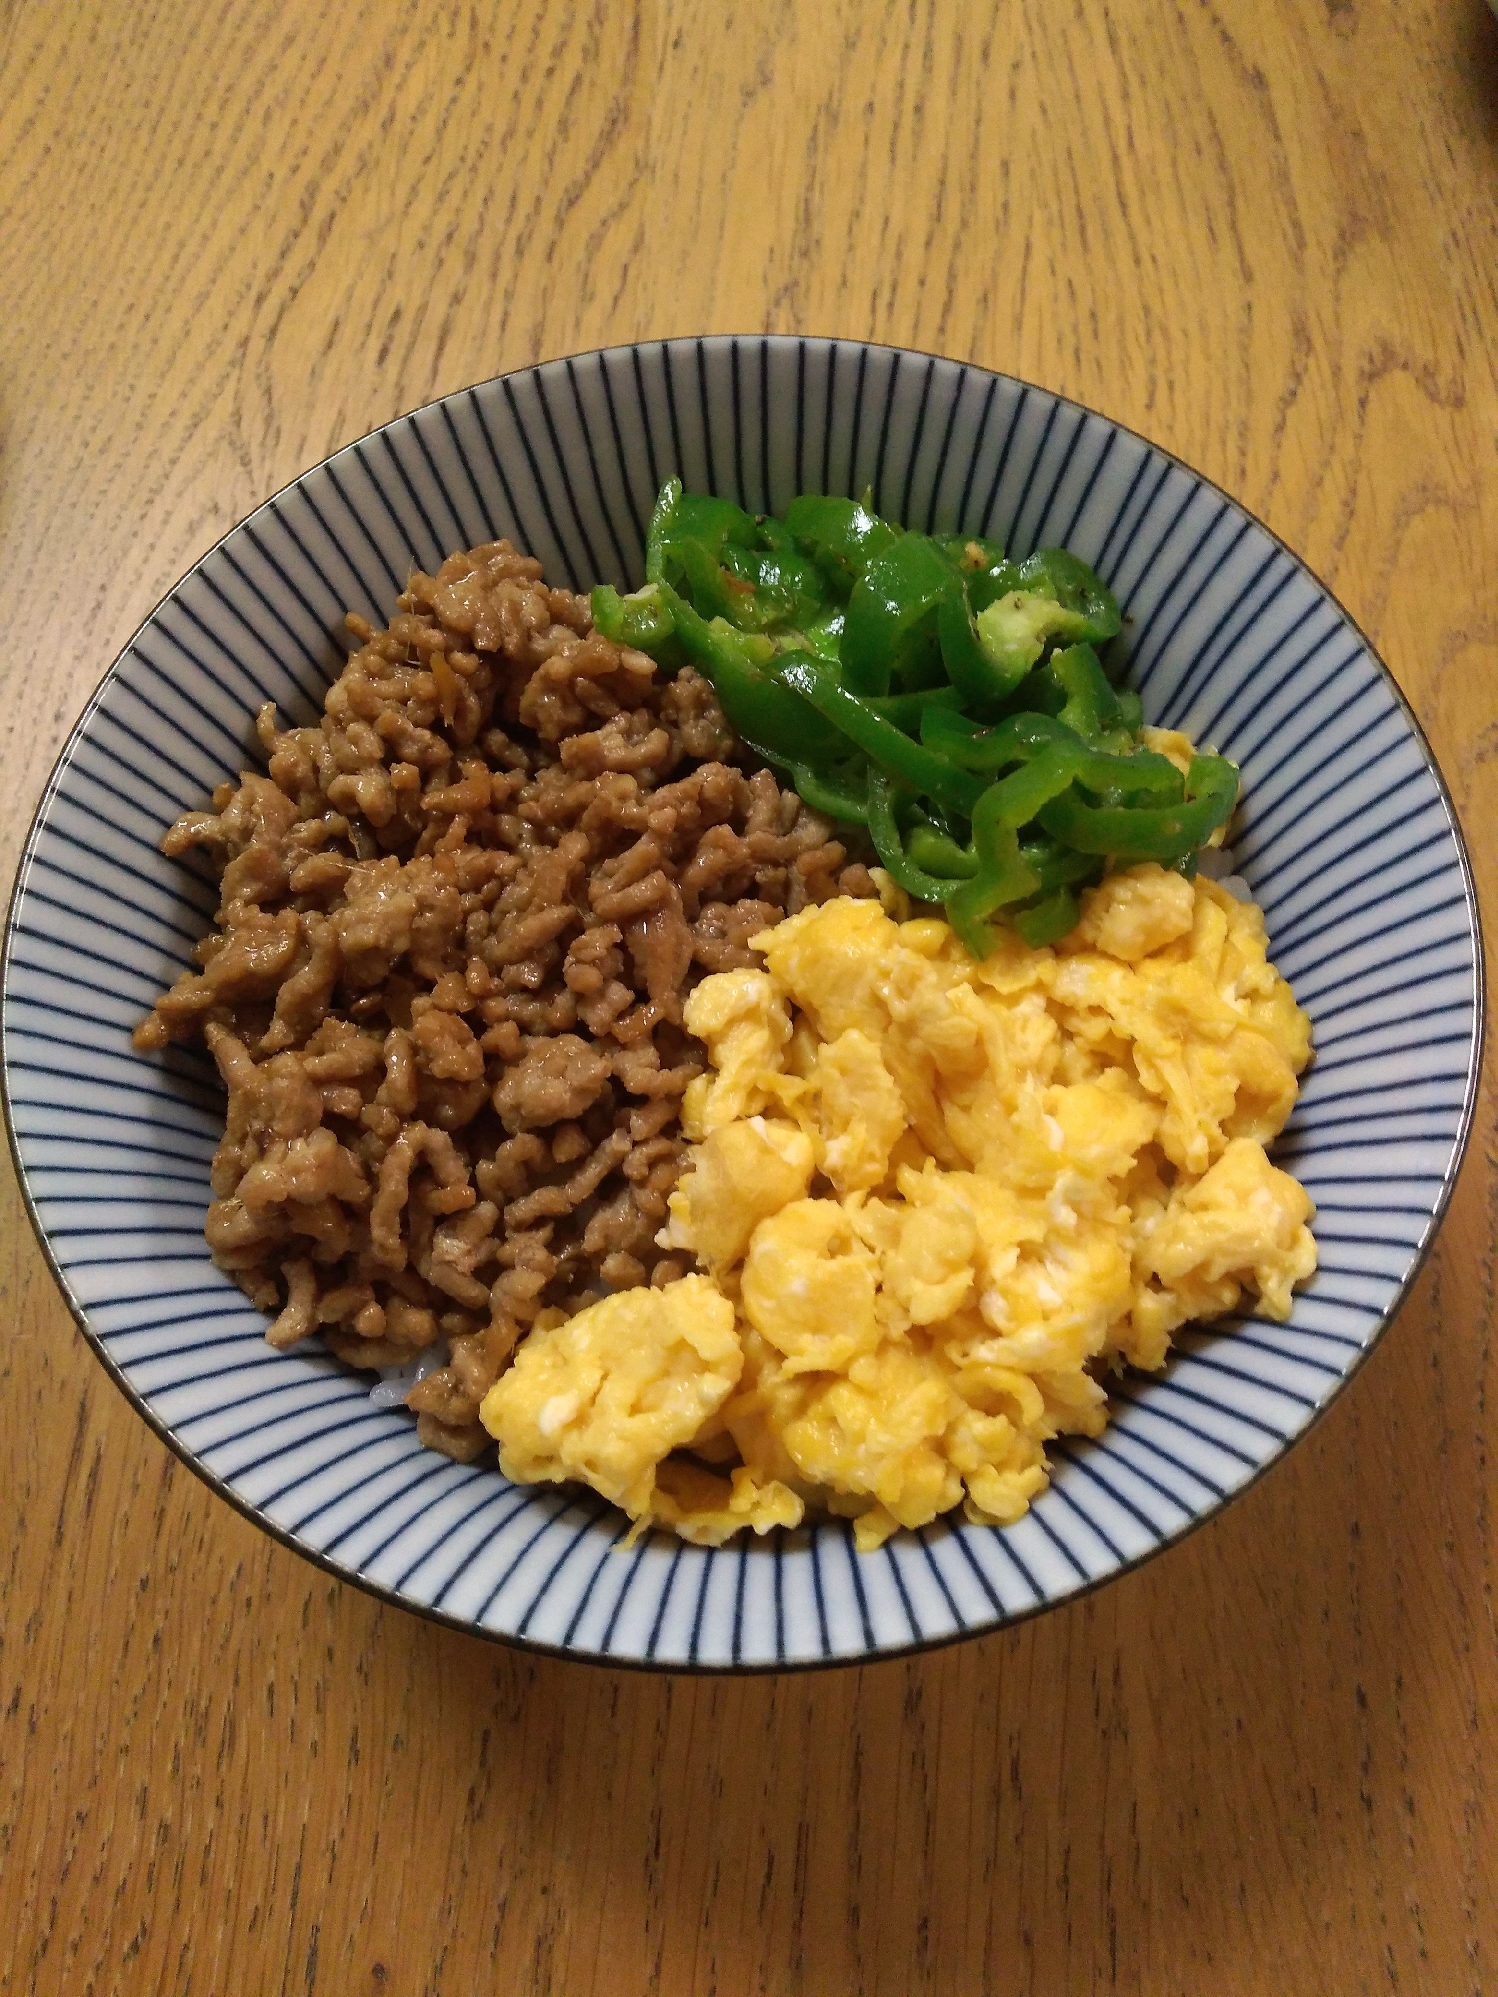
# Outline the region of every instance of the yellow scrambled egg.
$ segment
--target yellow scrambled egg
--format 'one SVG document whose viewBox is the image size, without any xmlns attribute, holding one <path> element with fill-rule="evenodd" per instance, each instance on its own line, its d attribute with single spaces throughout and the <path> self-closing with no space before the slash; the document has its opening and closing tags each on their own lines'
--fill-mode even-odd
<svg viewBox="0 0 1498 1997">
<path fill-rule="evenodd" d="M 1289 1114 L 1310 1049 L 1308 1020 L 1267 958 L 1262 913 L 1206 879 L 1190 883 L 1149 863 L 1112 876 L 1084 898 L 1081 925 L 1055 948 L 1031 949 L 1013 937 L 975 963 L 942 920 L 896 920 L 876 902 L 842 899 L 808 909 L 755 939 L 765 967 L 708 977 L 690 998 L 686 1024 L 708 1046 L 711 1070 L 687 1090 L 682 1123 L 692 1146 L 662 1242 L 694 1255 L 701 1271 L 663 1288 L 625 1291 L 529 1338 L 482 1406 L 506 1474 L 518 1480 L 584 1480 L 643 1522 L 713 1545 L 739 1529 L 798 1524 L 809 1508 L 853 1517 L 862 1548 L 959 1506 L 973 1522 L 1012 1523 L 1047 1481 L 1044 1445 L 1061 1433 L 1099 1434 L 1108 1418 L 1103 1379 L 1120 1364 L 1159 1369 L 1178 1326 L 1231 1311 L 1246 1291 L 1281 1319 L 1316 1262 L 1308 1194 L 1264 1154 Z"/>
</svg>

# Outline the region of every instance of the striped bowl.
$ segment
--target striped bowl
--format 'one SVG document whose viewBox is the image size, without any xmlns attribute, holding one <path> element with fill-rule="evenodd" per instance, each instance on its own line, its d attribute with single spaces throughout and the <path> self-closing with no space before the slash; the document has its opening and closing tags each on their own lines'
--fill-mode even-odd
<svg viewBox="0 0 1498 1997">
<path fill-rule="evenodd" d="M 1399 1306 L 1447 1203 L 1472 1116 L 1481 1031 L 1480 943 L 1473 884 L 1451 802 L 1417 723 L 1358 629 L 1293 554 L 1213 485 L 1105 417 L 1007 377 L 919 354 L 829 341 L 716 338 L 589 353 L 490 381 L 390 424 L 306 474 L 226 536 L 162 602 L 115 663 L 68 742 L 35 817 L 11 907 L 4 966 L 3 1073 L 13 1146 L 34 1225 L 82 1332 L 145 1420 L 215 1489 L 291 1548 L 387 1599 L 491 1637 L 613 1663 L 698 1668 L 775 1668 L 888 1655 L 991 1629 L 1077 1595 L 1178 1540 L 1278 1459 L 1342 1387 Z M 1233 859 L 1265 909 L 1275 956 L 1313 1018 L 1318 1056 L 1276 1155 L 1313 1193 L 1322 1266 L 1290 1319 L 1188 1336 L 1162 1376 L 1125 1378 L 1105 1437 L 1056 1447 L 1053 1485 L 1011 1530 L 942 1524 L 860 1557 L 839 1521 L 713 1552 L 651 1534 L 625 1552 L 621 1516 L 585 1492 L 511 1486 L 496 1472 L 425 1453 L 406 1412 L 372 1405 L 368 1383 L 319 1350 L 272 1351 L 262 1318 L 211 1262 L 200 1234 L 222 1102 L 210 1064 L 193 1050 L 136 1056 L 128 1032 L 209 925 L 217 900 L 208 868 L 159 857 L 162 830 L 224 778 L 260 762 L 251 717 L 267 698 L 297 722 L 313 716 L 337 668 L 344 610 L 384 623 L 411 567 L 500 534 L 540 556 L 553 580 L 638 579 L 651 498 L 668 473 L 759 510 L 779 510 L 799 490 L 873 491 L 877 509 L 918 527 L 990 533 L 1016 552 L 1062 543 L 1098 566 L 1130 613 L 1131 675 L 1152 721 L 1180 727 L 1241 763 L 1245 801 Z"/>
</svg>

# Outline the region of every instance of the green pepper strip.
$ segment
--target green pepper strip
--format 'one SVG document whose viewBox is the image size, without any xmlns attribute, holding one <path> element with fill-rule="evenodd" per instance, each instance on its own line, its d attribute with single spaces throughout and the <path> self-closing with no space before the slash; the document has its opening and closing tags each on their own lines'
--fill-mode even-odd
<svg viewBox="0 0 1498 1997">
<path fill-rule="evenodd" d="M 919 731 L 928 708 L 937 708 L 950 711 L 959 708 L 962 696 L 956 687 L 946 686 L 913 693 L 868 698 L 865 703 L 874 713 L 906 732 Z"/>
<path fill-rule="evenodd" d="M 1038 899 L 1028 907 L 1010 911 L 1010 919 L 1022 939 L 1032 948 L 1042 948 L 1060 939 L 1075 927 L 1080 913 L 1076 899 L 1068 888 L 1063 887 Z"/>
<path fill-rule="evenodd" d="M 643 589 L 625 597 L 611 585 L 598 585 L 591 592 L 590 604 L 594 628 L 612 642 L 648 652 L 671 636 L 674 629 L 672 618 L 655 585 L 647 584 Z"/>
<path fill-rule="evenodd" d="M 671 528 L 672 539 L 690 539 L 701 545 L 715 558 L 722 554 L 726 544 L 732 543 L 747 549 L 756 546 L 759 533 L 758 521 L 734 503 L 715 496 L 682 493 L 674 507 Z"/>
<path fill-rule="evenodd" d="M 1105 643 L 1122 629 L 1122 618 L 1113 593 L 1090 566 L 1065 549 L 1039 550 L 1020 565 L 1018 587 L 1048 595 L 1065 609 L 1083 616 L 1088 626 L 1083 636 L 1090 643 Z"/>
<path fill-rule="evenodd" d="M 1083 643 L 1058 652 L 1050 660 L 1048 670 L 1067 697 L 1058 718 L 1091 745 L 1116 750 L 1127 749 L 1118 697 L 1107 679 L 1091 646 Z"/>
<path fill-rule="evenodd" d="M 782 683 L 806 701 L 876 763 L 917 792 L 927 794 L 948 809 L 970 818 L 985 789 L 982 782 L 941 755 L 921 746 L 837 682 L 831 668 L 807 655 L 781 654 L 776 663 Z"/>
<path fill-rule="evenodd" d="M 1134 689 L 1123 688 L 1116 691 L 1119 708 L 1121 724 L 1130 735 L 1137 736 L 1143 725 L 1142 699 Z"/>
<path fill-rule="evenodd" d="M 987 775 L 1028 759 L 1050 747 L 1073 738 L 1072 733 L 1051 716 L 1035 712 L 1022 712 L 988 729 L 974 724 L 968 716 L 933 707 L 921 717 L 922 743 L 961 766 Z"/>
<path fill-rule="evenodd" d="M 994 946 L 994 936 L 988 920 L 1000 907 L 1025 900 L 1042 889 L 1041 873 L 1018 843 L 1018 830 L 1037 816 L 1050 801 L 1070 789 L 1079 748 L 1074 739 L 1055 743 L 985 792 L 973 815 L 973 849 L 980 863 L 973 878 L 946 894 L 946 909 L 953 927 L 974 956 L 982 959 Z"/>
<path fill-rule="evenodd" d="M 976 876 L 980 865 L 977 855 L 928 824 L 917 824 L 910 832 L 907 847 L 912 862 L 930 874 L 940 877 L 949 884 Z"/>
<path fill-rule="evenodd" d="M 768 629 L 789 624 L 801 625 L 813 620 L 827 608 L 828 598 L 824 579 L 812 563 L 791 549 L 781 552 L 744 548 L 729 542 L 718 557 L 729 578 L 729 587 L 738 602 L 739 615 L 731 620 L 742 623 L 751 614 L 756 621 L 746 628 Z"/>
<path fill-rule="evenodd" d="M 1018 853 L 1035 877 L 1042 893 L 1031 911 L 1015 910 L 1015 925 L 1028 943 L 1052 943 L 1077 923 L 1077 906 L 1073 900 L 1073 913 L 1067 927 L 1039 940 L 1030 933 L 1037 928 L 1041 903 L 1054 911 L 1061 909 L 1061 891 L 1098 880 L 1104 864 L 1094 853 L 1071 853 L 1051 839 L 1026 839 Z M 904 845 L 912 865 L 946 882 L 948 894 L 959 881 L 971 881 L 979 871 L 979 857 L 930 825 L 916 825 Z M 1025 914 L 1025 928 L 1018 921 Z"/>
<path fill-rule="evenodd" d="M 865 777 L 866 768 L 855 773 L 850 765 L 836 771 L 814 768 L 807 762 L 788 764 L 796 792 L 809 808 L 832 818 L 867 825 L 869 817 L 869 800 Z"/>
<path fill-rule="evenodd" d="M 814 616 L 826 605 L 819 572 L 795 555 L 783 558 L 729 544 L 716 554 L 701 540 L 678 532 L 681 509 L 661 550 L 663 573 L 674 563 L 683 571 L 694 607 L 705 616 L 718 616 L 743 631 L 763 633 L 800 615 Z"/>
<path fill-rule="evenodd" d="M 999 556 L 984 568 L 969 573 L 966 578 L 970 604 L 975 615 L 988 607 L 994 602 L 1022 587 L 1020 567 Z"/>
<path fill-rule="evenodd" d="M 1216 755 L 1195 755 L 1185 782 L 1185 802 L 1150 808 L 1089 804 L 1071 790 L 1050 800 L 1038 813 L 1043 829 L 1075 850 L 1133 861 L 1150 860 L 1166 862 L 1199 848 L 1215 829 L 1226 822 L 1237 800 L 1238 772 L 1232 763 Z"/>
<path fill-rule="evenodd" d="M 750 622 L 741 623 L 742 612 L 737 598 L 741 593 L 733 590 L 718 559 L 698 540 L 678 537 L 673 527 L 672 535 L 662 544 L 663 580 L 665 565 L 674 562 L 681 568 L 690 591 L 693 607 L 706 618 L 720 617 L 742 628 L 754 628 Z"/>
<path fill-rule="evenodd" d="M 1049 895 L 1059 888 L 1090 883 L 1102 877 L 1105 862 L 1101 856 L 1073 852 L 1049 838 L 1025 839 L 1021 845 L 1021 853 L 1036 872 L 1042 893 Z"/>
<path fill-rule="evenodd" d="M 836 667 L 838 662 L 845 614 L 841 605 L 830 607 L 808 622 L 799 635 L 804 639 L 804 648 Z M 791 636 L 786 645 L 786 649 L 802 649 Z"/>
<path fill-rule="evenodd" d="M 944 664 L 952 682 L 965 698 L 978 704 L 1008 697 L 1026 675 L 1023 665 L 1013 670 L 1002 669 L 991 660 L 980 640 L 967 587 L 959 581 L 942 599 L 937 616 L 938 638 Z"/>
<path fill-rule="evenodd" d="M 849 598 L 840 657 L 843 683 L 855 694 L 878 696 L 888 693 L 891 680 L 916 663 L 929 644 L 939 604 L 955 587 L 952 565 L 926 536 L 907 533 L 866 565 Z"/>
<path fill-rule="evenodd" d="M 679 476 L 666 479 L 659 492 L 647 530 L 645 572 L 647 582 L 661 582 L 664 578 L 664 549 L 670 535 L 675 512 L 684 492 Z"/>
<path fill-rule="evenodd" d="M 947 917 L 955 931 L 973 956 L 979 960 L 991 953 L 996 941 L 989 919 L 1001 906 L 1026 899 L 1040 887 L 1037 875 L 1020 851 L 1016 827 L 1026 819 L 1014 817 L 1017 810 L 1032 814 L 1028 798 L 1018 799 L 1010 788 L 1018 779 L 1012 778 L 988 788 L 972 816 L 973 848 L 979 864 L 972 878 L 955 888 L 948 884 L 944 894 Z M 1017 774 L 1018 778 L 1031 778 L 1042 766 L 1038 763 Z"/>
<path fill-rule="evenodd" d="M 712 683 L 730 725 L 767 760 L 832 763 L 847 753 L 841 735 L 779 679 L 761 671 L 757 651 L 772 657 L 771 641 L 736 632 L 726 625 L 710 623 L 664 581 L 657 586 L 683 648 L 694 663 Z"/>
<path fill-rule="evenodd" d="M 858 501 L 838 496 L 802 495 L 792 500 L 785 513 L 785 526 L 798 542 L 808 547 L 824 572 L 839 579 L 845 595 L 869 561 L 895 543 L 899 532 Z"/>
<path fill-rule="evenodd" d="M 883 770 L 874 765 L 869 771 L 867 825 L 881 864 L 898 884 L 917 899 L 928 902 L 942 902 L 952 888 L 951 880 L 925 871 L 908 851 L 900 830 L 896 814 L 897 789 L 894 780 Z"/>
<path fill-rule="evenodd" d="M 1027 763 L 1052 750 L 1065 749 L 1073 756 L 1073 778 L 1111 803 L 1123 804 L 1132 800 L 1161 805 L 1175 805 L 1184 799 L 1184 787 L 1179 771 L 1165 758 L 1143 750 L 1124 756 L 1089 747 L 1068 725 L 1053 717 L 1037 713 L 1016 714 L 992 729 L 973 734 L 940 708 L 931 708 L 921 719 L 923 743 L 959 767 L 981 773 L 995 773 L 1016 763 Z"/>
</svg>

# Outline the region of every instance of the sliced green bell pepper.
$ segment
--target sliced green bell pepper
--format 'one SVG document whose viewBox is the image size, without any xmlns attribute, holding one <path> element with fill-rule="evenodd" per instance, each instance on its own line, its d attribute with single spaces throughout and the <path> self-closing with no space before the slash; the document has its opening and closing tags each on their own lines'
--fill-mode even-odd
<svg viewBox="0 0 1498 1997">
<path fill-rule="evenodd" d="M 1068 887 L 1061 887 L 1048 894 L 1041 895 L 1028 904 L 1009 911 L 1009 919 L 1024 942 L 1032 948 L 1046 947 L 1069 933 L 1077 924 L 1080 912 L 1076 899 Z"/>
<path fill-rule="evenodd" d="M 1086 621 L 1081 615 L 1065 608 L 1047 594 L 1017 589 L 993 601 L 976 615 L 975 624 L 980 646 L 993 671 L 1014 687 L 1041 657 L 1048 642 L 1059 637 L 1073 642 L 1086 636 Z"/>
<path fill-rule="evenodd" d="M 591 591 L 590 604 L 594 627 L 603 636 L 615 643 L 651 653 L 673 635 L 675 624 L 656 584 L 646 584 L 641 590 L 625 596 L 610 585 L 598 585 Z"/>
<path fill-rule="evenodd" d="M 792 629 L 778 635 L 777 640 L 783 650 L 805 650 L 837 667 L 845 614 L 841 603 L 829 606 L 803 625 L 800 630 Z"/>
<path fill-rule="evenodd" d="M 1073 778 L 1111 803 L 1175 804 L 1185 798 L 1184 783 L 1179 771 L 1166 758 L 1141 749 L 1125 755 L 1091 747 L 1060 718 L 1038 713 L 1019 713 L 991 728 L 973 734 L 943 708 L 932 707 L 922 716 L 922 742 L 949 761 L 976 773 L 995 773 L 1057 750 L 1065 750 L 1070 758 Z"/>
<path fill-rule="evenodd" d="M 1013 778 L 990 787 L 972 814 L 973 850 L 978 862 L 974 875 L 957 888 L 949 887 L 945 895 L 946 914 L 954 930 L 974 957 L 980 959 L 991 953 L 995 940 L 989 919 L 1003 906 L 1026 899 L 1038 890 L 1038 876 L 1019 848 L 1015 810 L 1022 807 L 1009 791 Z"/>
<path fill-rule="evenodd" d="M 877 516 L 864 503 L 837 496 L 803 495 L 792 501 L 785 515 L 785 526 L 816 563 L 841 599 L 845 601 L 867 564 L 899 539 L 898 531 Z"/>
<path fill-rule="evenodd" d="M 1184 801 L 1173 805 L 1145 806 L 1088 803 L 1074 788 L 1048 801 L 1038 814 L 1043 829 L 1076 851 L 1104 855 L 1123 860 L 1169 862 L 1198 849 L 1217 827 L 1227 822 L 1236 802 L 1238 786 L 1237 768 L 1221 756 L 1194 755 L 1184 786 Z"/>
<path fill-rule="evenodd" d="M 730 544 L 750 550 L 758 545 L 760 525 L 756 519 L 732 502 L 718 497 L 683 493 L 675 505 L 670 528 L 671 539 L 696 541 L 716 558 L 721 558 Z"/>
<path fill-rule="evenodd" d="M 934 649 L 938 606 L 955 585 L 951 565 L 927 537 L 909 533 L 869 561 L 853 587 L 848 603 L 840 657 L 843 682 L 854 694 L 886 695 L 893 680 L 904 681 Z"/>
<path fill-rule="evenodd" d="M 780 679 L 876 763 L 919 793 L 926 793 L 946 808 L 969 817 L 985 788 L 981 781 L 934 752 L 917 743 L 840 684 L 831 668 L 807 654 L 782 654 L 775 662 Z"/>
<path fill-rule="evenodd" d="M 670 536 L 676 511 L 683 495 L 682 481 L 674 476 L 664 482 L 658 495 L 647 530 L 646 543 L 645 574 L 647 582 L 661 582 L 664 578 L 665 545 Z"/>
<path fill-rule="evenodd" d="M 681 582 L 689 593 L 692 606 L 705 618 L 721 618 L 743 629 L 757 628 L 751 623 L 739 623 L 741 599 L 753 597 L 752 584 L 737 591 L 717 558 L 699 541 L 677 537 L 674 532 L 662 544 L 662 582 Z"/>
<path fill-rule="evenodd" d="M 1087 743 L 1123 753 L 1133 746 L 1124 727 L 1120 699 L 1105 675 L 1091 645 L 1083 643 L 1056 653 L 1045 668 L 1066 696 L 1058 717 Z"/>
<path fill-rule="evenodd" d="M 842 735 L 777 675 L 765 670 L 775 656 L 772 641 L 756 634 L 741 633 L 720 620 L 707 621 L 666 583 L 656 585 L 671 615 L 676 636 L 693 664 L 710 680 L 729 723 L 765 760 L 831 763 L 847 755 Z"/>
<path fill-rule="evenodd" d="M 788 763 L 795 790 L 808 807 L 826 816 L 852 823 L 868 824 L 868 765 L 861 762 L 834 769 L 815 767 L 805 762 Z"/>
<path fill-rule="evenodd" d="M 875 766 L 869 769 L 867 826 L 881 864 L 899 885 L 920 901 L 941 903 L 953 886 L 951 879 L 927 871 L 907 847 L 898 820 L 899 788 L 887 772 Z"/>
<path fill-rule="evenodd" d="M 594 628 L 671 666 L 689 657 L 712 682 L 729 721 L 750 748 L 789 773 L 805 803 L 832 818 L 867 825 L 882 863 L 910 894 L 942 904 L 962 940 L 979 955 L 992 947 L 998 911 L 1035 947 L 1060 938 L 1077 920 L 1076 892 L 1102 876 L 1109 861 L 1157 860 L 1191 877 L 1200 845 L 1234 808 L 1238 774 L 1222 757 L 1196 756 L 1189 777 L 1138 743 L 1143 711 L 1137 693 L 1116 687 L 1097 650 L 1121 631 L 1118 603 L 1094 570 L 1064 550 L 1042 550 L 1015 564 L 986 538 L 902 532 L 873 513 L 871 499 L 803 495 L 779 519 L 751 516 L 728 500 L 685 494 L 675 478 L 662 487 L 647 534 L 646 588 L 626 596 L 604 585 L 593 592 Z"/>
<path fill-rule="evenodd" d="M 1036 552 L 1019 566 L 1019 590 L 1046 594 L 1065 610 L 1081 619 L 1084 627 L 1076 636 L 1094 645 L 1104 644 L 1122 629 L 1122 617 L 1114 594 L 1091 567 L 1067 550 L 1047 549 Z"/>
<path fill-rule="evenodd" d="M 966 585 L 959 581 L 941 598 L 937 614 L 937 632 L 942 658 L 951 681 L 969 703 L 986 710 L 1012 693 L 1028 671 L 1026 665 L 1013 659 L 996 658 L 982 640 Z"/>
<path fill-rule="evenodd" d="M 723 548 L 720 559 L 740 614 L 726 613 L 740 628 L 766 630 L 782 624 L 803 627 L 828 609 L 828 589 L 815 565 L 792 549 L 777 551 L 747 549 L 730 543 Z M 746 602 L 745 591 L 754 592 Z"/>
<path fill-rule="evenodd" d="M 1098 576 L 1084 563 L 1063 550 L 1041 550 L 1017 566 L 1003 562 L 973 577 L 968 584 L 980 644 L 996 670 L 1016 681 L 1040 659 L 1047 643 L 1056 638 L 1101 645 L 1117 634 L 1123 624 L 1115 598 Z"/>
<path fill-rule="evenodd" d="M 977 855 L 928 823 L 917 823 L 911 829 L 906 844 L 912 862 L 930 874 L 942 878 L 950 885 L 973 877 L 979 870 L 979 861 Z"/>
<path fill-rule="evenodd" d="M 954 686 L 947 685 L 904 694 L 868 698 L 866 704 L 872 712 L 908 733 L 919 734 L 926 712 L 936 708 L 955 714 L 961 700 L 961 693 Z"/>
<path fill-rule="evenodd" d="M 757 516 L 756 525 L 757 529 L 756 546 L 772 552 L 796 552 L 795 538 L 782 520 L 770 515 Z"/>
<path fill-rule="evenodd" d="M 1047 837 L 1021 839 L 1021 851 L 1027 862 L 1035 870 L 1042 894 L 1048 894 L 1063 886 L 1089 885 L 1102 878 L 1106 863 L 1102 857 L 1074 852 Z"/>
</svg>

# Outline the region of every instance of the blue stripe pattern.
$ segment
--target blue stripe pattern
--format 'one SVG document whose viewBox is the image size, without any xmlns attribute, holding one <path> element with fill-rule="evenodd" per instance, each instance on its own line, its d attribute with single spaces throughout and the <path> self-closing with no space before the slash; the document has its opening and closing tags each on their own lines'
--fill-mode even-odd
<svg viewBox="0 0 1498 1997">
<path fill-rule="evenodd" d="M 466 390 L 385 427 L 297 481 L 224 538 L 149 618 L 103 684 L 61 757 L 32 829 L 11 910 L 4 971 L 4 1078 L 12 1135 L 32 1216 L 76 1317 L 125 1392 L 186 1458 L 247 1513 L 333 1571 L 418 1609 L 508 1640 L 629 1665 L 767 1669 L 887 1654 L 991 1629 L 1095 1585 L 1178 1538 L 1275 1461 L 1339 1390 L 1399 1304 L 1446 1204 L 1471 1120 L 1481 1030 L 1479 933 L 1470 872 L 1448 795 L 1413 717 L 1362 636 L 1303 566 L 1240 507 L 1161 451 L 1104 418 L 1014 379 L 924 355 L 823 340 L 710 338 L 580 355 Z M 1245 801 L 1232 858 L 1264 907 L 1275 955 L 1313 1017 L 1319 1056 L 1277 1154 L 1317 1198 L 1321 1269 L 1285 1326 L 1249 1317 L 1233 1331 L 1189 1333 L 1163 1375 L 1124 1379 L 1104 1438 L 1057 1447 L 1052 1488 L 1006 1532 L 942 1523 L 860 1558 L 840 1522 L 710 1552 L 651 1534 L 627 1548 L 621 1517 L 587 1493 L 514 1489 L 495 1473 L 428 1455 L 403 1411 L 374 1409 L 364 1383 L 321 1352 L 272 1352 L 261 1317 L 208 1259 L 199 1228 L 222 1100 L 211 1063 L 190 1049 L 138 1058 L 127 1034 L 155 991 L 185 967 L 217 901 L 206 865 L 165 861 L 156 847 L 164 827 L 240 770 L 263 767 L 253 719 L 264 702 L 304 722 L 339 669 L 346 609 L 382 624 L 413 565 L 434 568 L 451 548 L 505 535 L 538 556 L 557 583 L 637 582 L 654 490 L 668 473 L 756 508 L 781 509 L 798 490 L 862 491 L 927 531 L 990 532 L 1017 554 L 1062 542 L 1101 568 L 1129 611 L 1130 674 L 1153 722 L 1183 729 L 1241 763 Z"/>
</svg>

